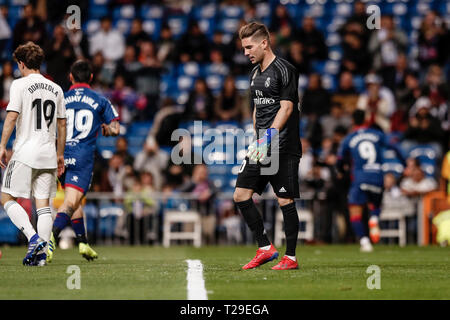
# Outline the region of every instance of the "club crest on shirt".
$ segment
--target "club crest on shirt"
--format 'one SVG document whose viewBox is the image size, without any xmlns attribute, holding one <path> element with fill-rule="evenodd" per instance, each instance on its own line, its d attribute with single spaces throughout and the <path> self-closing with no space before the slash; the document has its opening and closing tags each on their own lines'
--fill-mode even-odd
<svg viewBox="0 0 450 320">
<path fill-rule="evenodd" d="M 270 85 L 270 77 L 268 77 L 265 82 L 265 86 L 267 89 Z"/>
</svg>

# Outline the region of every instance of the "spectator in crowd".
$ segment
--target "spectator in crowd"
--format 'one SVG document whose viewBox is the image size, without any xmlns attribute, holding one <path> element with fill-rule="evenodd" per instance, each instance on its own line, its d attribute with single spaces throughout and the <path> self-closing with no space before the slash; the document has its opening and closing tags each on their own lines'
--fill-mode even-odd
<svg viewBox="0 0 450 320">
<path fill-rule="evenodd" d="M 327 90 L 323 88 L 321 76 L 317 73 L 314 73 L 309 76 L 308 85 L 303 95 L 302 102 L 302 115 L 308 115 L 313 114 L 319 117 L 329 113 L 330 103 L 330 94 Z"/>
<path fill-rule="evenodd" d="M 75 28 L 69 28 L 67 24 L 67 19 L 65 19 L 62 24 L 65 29 L 65 32 L 74 50 L 77 60 L 84 59 L 90 59 L 91 57 L 89 51 L 89 40 L 86 34 L 83 29 Z M 69 16 L 67 14 L 66 18 Z"/>
<path fill-rule="evenodd" d="M 393 90 L 394 90 L 394 86 L 395 68 L 399 55 L 405 52 L 407 47 L 408 39 L 404 32 L 395 27 L 395 24 L 392 16 L 388 15 L 383 15 L 381 18 L 381 28 L 373 32 L 370 39 L 368 47 L 370 53 L 371 53 L 373 62 L 372 66 L 382 77 L 386 86 Z"/>
<path fill-rule="evenodd" d="M 403 132 L 407 129 L 408 125 L 409 117 L 410 110 L 422 94 L 420 84 L 417 73 L 413 71 L 409 71 L 405 74 L 404 81 L 405 85 L 403 89 L 401 85 L 396 88 L 395 93 L 396 100 L 398 108 L 391 116 L 391 132 Z"/>
<path fill-rule="evenodd" d="M 280 26 L 279 30 L 276 34 L 277 49 L 279 50 L 279 54 L 283 57 L 286 57 L 290 49 L 292 41 L 293 41 L 295 35 L 291 25 L 286 24 L 281 26 Z"/>
<path fill-rule="evenodd" d="M 358 98 L 358 94 L 354 86 L 352 73 L 348 71 L 345 71 L 340 74 L 339 79 L 338 85 L 336 91 L 332 97 L 332 101 L 341 104 L 343 108 L 343 111 L 350 115 L 355 109 Z"/>
<path fill-rule="evenodd" d="M 248 75 L 252 68 L 252 64 L 248 58 L 244 55 L 244 51 L 240 40 L 239 37 L 235 36 L 232 41 L 233 49 L 231 62 L 232 70 L 232 74 L 235 75 Z"/>
<path fill-rule="evenodd" d="M 325 43 L 324 37 L 321 31 L 316 28 L 314 19 L 310 16 L 306 16 L 303 20 L 302 27 L 298 32 L 297 39 L 303 43 L 305 49 L 305 53 L 308 61 L 323 60 L 328 59 L 328 49 Z"/>
<path fill-rule="evenodd" d="M 146 139 L 146 140 L 141 151 L 136 155 L 133 166 L 134 170 L 141 172 L 145 171 L 151 173 L 153 177 L 154 182 L 154 186 L 156 190 L 161 190 L 163 183 L 163 176 L 162 172 L 166 167 L 169 159 L 169 155 L 165 151 L 161 150 L 155 140 L 151 137 Z"/>
<path fill-rule="evenodd" d="M 69 77 L 69 71 L 71 66 L 76 59 L 74 50 L 68 38 L 62 25 L 56 25 L 53 31 L 53 38 L 48 41 L 44 47 L 45 57 L 47 65 L 47 74 L 58 84 L 65 90 L 68 90 L 71 84 Z"/>
<path fill-rule="evenodd" d="M 400 184 L 400 188 L 403 194 L 410 199 L 416 208 L 421 196 L 423 196 L 432 191 L 437 189 L 438 185 L 434 178 L 430 177 L 427 177 L 421 167 L 420 161 L 416 158 L 409 158 L 407 161 L 407 165 L 404 171 L 404 177 Z M 417 216 L 406 217 L 408 242 L 415 242 L 417 231 Z M 414 215 L 418 215 L 417 211 Z"/>
<path fill-rule="evenodd" d="M 448 87 L 444 77 L 444 74 L 441 67 L 437 65 L 430 65 L 427 72 L 425 80 L 425 84 L 422 89 L 422 94 L 430 99 L 431 106 L 430 113 L 440 121 L 442 129 L 446 132 L 450 130 L 448 103 L 450 95 L 449 94 L 449 87 Z M 444 146 L 448 146 L 447 145 L 446 141 Z"/>
<path fill-rule="evenodd" d="M 132 20 L 130 32 L 128 36 L 127 35 L 126 44 L 128 46 L 134 46 L 135 50 L 139 53 L 139 52 L 142 42 L 147 41 L 151 38 L 150 37 L 143 29 L 142 21 L 140 18 L 136 18 Z"/>
<path fill-rule="evenodd" d="M 147 99 L 145 95 L 139 94 L 126 84 L 125 77 L 118 73 L 114 80 L 114 86 L 111 90 L 107 92 L 106 96 L 108 97 L 118 110 L 121 121 L 124 124 L 129 124 L 133 119 L 138 118 L 137 114 L 146 108 L 147 104 Z"/>
<path fill-rule="evenodd" d="M 342 42 L 343 53 L 340 68 L 340 72 L 348 71 L 354 74 L 362 75 L 367 73 L 369 69 L 370 65 L 371 58 L 359 35 L 354 32 L 349 32 L 344 35 Z"/>
<path fill-rule="evenodd" d="M 220 203 L 218 210 L 219 212 L 219 221 L 218 225 L 224 228 L 226 233 L 226 244 L 242 244 L 243 239 L 242 230 L 242 219 L 237 211 L 233 202 L 229 200 L 225 200 Z"/>
<path fill-rule="evenodd" d="M 405 150 L 409 150 L 413 147 L 419 144 L 430 144 L 437 150 L 439 155 L 442 155 L 442 149 L 441 142 L 443 141 L 444 135 L 439 120 L 430 113 L 431 105 L 430 99 L 426 97 L 420 97 L 411 109 L 409 115 L 409 124 L 408 128 L 403 135 L 402 148 Z"/>
<path fill-rule="evenodd" d="M 210 60 L 211 62 L 208 67 L 209 73 L 223 75 L 221 76 L 225 76 L 229 74 L 229 69 L 228 64 L 224 63 L 224 59 L 221 52 L 217 49 L 213 48 L 210 51 Z"/>
<path fill-rule="evenodd" d="M 182 64 L 190 61 L 195 61 L 200 63 L 208 61 L 209 45 L 208 40 L 205 34 L 201 30 L 197 22 L 192 20 L 189 24 L 187 33 L 183 34 L 178 41 L 176 50 L 179 54 L 179 60 Z"/>
<path fill-rule="evenodd" d="M 124 194 L 124 181 L 127 174 L 127 169 L 125 165 L 123 157 L 119 154 L 115 153 L 109 160 L 109 165 L 107 173 L 107 180 L 110 186 L 110 188 L 114 194 L 114 196 L 118 199 L 122 198 Z"/>
<path fill-rule="evenodd" d="M 47 33 L 45 24 L 40 17 L 35 14 L 35 10 L 32 4 L 28 4 L 24 6 L 23 13 L 23 17 L 18 21 L 14 27 L 13 34 L 13 50 L 20 45 L 25 43 L 31 41 L 38 45 L 42 47 L 44 44 L 46 39 Z"/>
<path fill-rule="evenodd" d="M 320 120 L 323 131 L 323 138 L 331 138 L 335 133 L 336 128 L 341 127 L 345 129 L 350 128 L 352 124 L 352 120 L 350 114 L 346 113 L 342 106 L 341 102 L 331 102 L 331 108 L 330 113 L 322 116 Z"/>
<path fill-rule="evenodd" d="M 382 209 L 385 210 L 399 209 L 405 214 L 409 214 L 414 211 L 412 204 L 407 197 L 401 190 L 396 177 L 394 173 L 389 172 L 384 175 L 384 187 L 382 203 Z"/>
<path fill-rule="evenodd" d="M 151 129 L 148 135 L 147 139 L 151 138 L 155 140 L 159 146 L 175 146 L 177 142 L 172 140 L 171 136 L 174 131 L 178 128 L 181 118 L 181 114 L 179 108 L 177 108 L 175 101 L 171 98 L 167 96 L 162 102 L 161 106 L 159 110 L 155 115 Z"/>
<path fill-rule="evenodd" d="M 223 31 L 217 30 L 213 33 L 211 47 L 212 50 L 218 50 L 221 54 L 223 58 L 223 59 L 227 64 L 228 66 L 231 61 L 232 53 L 232 49 L 228 43 L 225 43 Z"/>
<path fill-rule="evenodd" d="M 106 62 L 102 52 L 98 51 L 92 58 L 93 76 L 92 87 L 101 92 L 106 91 L 107 87 L 113 83 L 114 77 L 113 79 L 114 73 L 114 68 L 111 68 L 111 65 Z"/>
<path fill-rule="evenodd" d="M 393 111 L 394 111 L 390 105 L 388 99 L 382 95 L 381 91 L 381 87 L 382 81 L 380 77 L 374 74 L 368 74 L 365 79 L 367 90 L 367 92 L 360 95 L 357 104 L 357 108 L 365 111 L 366 117 L 366 125 L 370 126 L 375 124 L 379 126 L 384 132 L 390 132 L 390 117 Z"/>
<path fill-rule="evenodd" d="M 189 97 L 184 110 L 183 119 L 202 120 L 211 121 L 213 117 L 214 99 L 212 94 L 206 82 L 203 78 L 198 78 L 195 82 L 193 90 L 189 93 Z"/>
<path fill-rule="evenodd" d="M 283 28 L 281 27 L 287 26 L 291 27 L 295 25 L 293 20 L 288 11 L 286 6 L 281 4 L 278 4 L 275 9 L 276 10 L 272 10 L 271 19 L 271 23 L 269 27 L 270 31 L 277 31 L 281 29 Z"/>
<path fill-rule="evenodd" d="M 397 91 L 405 90 L 406 86 L 406 76 L 412 71 L 408 65 L 408 60 L 407 56 L 403 53 L 398 55 L 398 56 L 394 71 L 391 78 L 386 78 L 385 81 L 390 82 L 392 85 L 387 85 L 394 93 L 397 98 Z"/>
<path fill-rule="evenodd" d="M 288 50 L 286 59 L 295 67 L 300 74 L 304 74 L 305 75 L 310 73 L 310 64 L 307 60 L 303 44 L 299 41 L 295 40 L 291 42 L 291 43 Z"/>
<path fill-rule="evenodd" d="M 442 18 L 434 11 L 430 10 L 425 14 L 419 31 L 418 42 L 419 49 L 418 60 L 422 70 L 426 70 L 431 64 L 435 64 L 444 65 L 447 60 L 448 62 L 449 52 L 449 33 Z"/>
<path fill-rule="evenodd" d="M 160 39 L 157 46 L 157 57 L 159 61 L 164 64 L 167 62 L 173 62 L 175 58 L 175 41 L 174 41 L 172 36 L 172 32 L 170 28 L 167 24 L 164 24 L 161 29 L 160 35 Z"/>
<path fill-rule="evenodd" d="M 133 157 L 128 151 L 128 143 L 127 139 L 123 136 L 119 136 L 116 140 L 116 149 L 115 153 L 119 155 L 123 158 L 125 166 L 126 165 L 132 166 L 134 162 L 134 158 Z"/>
<path fill-rule="evenodd" d="M 10 27 L 7 21 L 8 13 L 8 7 L 4 5 L 1 5 L 0 8 L 0 62 L 2 62 L 4 58 L 5 49 L 8 43 L 8 42 L 12 35 L 12 32 Z"/>
<path fill-rule="evenodd" d="M 135 74 L 135 84 L 137 93 L 146 95 L 148 103 L 146 109 L 139 112 L 137 120 L 148 120 L 152 118 L 156 112 L 159 101 L 162 66 L 156 55 L 156 49 L 153 43 L 150 40 L 141 42 L 140 54 L 138 60 L 141 63 L 142 67 L 137 70 Z"/>
<path fill-rule="evenodd" d="M 212 210 L 213 202 L 217 191 L 213 184 L 208 177 L 208 170 L 206 164 L 196 164 L 193 170 L 192 178 L 182 186 L 180 187 L 179 191 L 192 193 L 196 200 L 198 206 L 198 210 L 202 217 L 202 234 L 206 244 L 210 244 L 215 243 L 215 237 L 216 215 L 214 210 Z"/>
<path fill-rule="evenodd" d="M 235 85 L 235 81 L 234 77 L 230 75 L 225 79 L 222 91 L 216 99 L 215 108 L 215 115 L 220 119 L 218 120 L 227 121 L 232 120 L 239 121 L 243 118 L 249 118 L 250 111 L 248 107 L 244 102 L 242 98 L 237 90 Z"/>
<path fill-rule="evenodd" d="M 130 85 L 131 87 L 135 88 L 136 84 L 135 83 L 135 76 L 137 72 L 143 65 L 137 60 L 136 55 L 136 49 L 132 46 L 127 46 L 125 49 L 124 55 L 118 62 L 115 71 L 115 76 L 120 75 L 124 78 L 126 84 Z"/>
<path fill-rule="evenodd" d="M 132 188 L 126 192 L 124 199 L 124 208 L 127 214 L 128 225 L 130 226 L 130 244 L 135 244 L 136 239 L 138 243 L 146 243 L 147 239 L 148 226 L 145 224 L 148 222 L 145 218 L 155 213 L 156 203 L 144 187 L 140 179 L 133 175 L 133 181 Z"/>
<path fill-rule="evenodd" d="M 4 112 L 7 113 L 5 109 L 10 99 L 9 100 L 10 87 L 14 79 L 13 70 L 13 66 L 11 62 L 9 61 L 5 61 L 2 66 L 0 77 L 0 108 L 2 111 L 1 118 L 3 121 L 7 114 L 3 114 Z"/>
<path fill-rule="evenodd" d="M 108 62 L 115 62 L 120 59 L 123 55 L 125 50 L 125 40 L 123 34 L 119 31 L 112 28 L 112 21 L 110 17 L 104 16 L 101 20 L 101 26 L 100 30 L 90 37 L 89 41 L 90 43 L 90 55 L 93 56 L 98 52 L 102 53 L 107 63 Z"/>
<path fill-rule="evenodd" d="M 361 42 L 363 47 L 365 48 L 369 40 L 371 30 L 368 29 L 366 25 L 369 17 L 366 12 L 366 7 L 364 3 L 360 1 L 355 1 L 352 14 L 345 23 L 338 31 L 342 39 L 344 38 L 347 33 L 352 33 L 358 36 Z"/>
</svg>

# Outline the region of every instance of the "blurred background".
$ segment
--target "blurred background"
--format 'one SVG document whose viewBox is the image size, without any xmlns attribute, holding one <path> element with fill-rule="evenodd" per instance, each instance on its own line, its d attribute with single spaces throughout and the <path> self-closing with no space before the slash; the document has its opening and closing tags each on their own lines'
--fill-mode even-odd
<svg viewBox="0 0 450 320">
<path fill-rule="evenodd" d="M 68 75 L 71 64 L 78 59 L 90 59 L 94 68 L 93 88 L 109 98 L 120 114 L 121 136 L 114 138 L 98 137 L 95 169 L 92 184 L 84 206 L 88 236 L 92 244 L 160 244 L 191 243 L 192 239 L 195 245 L 218 244 L 251 244 L 255 242 L 231 199 L 236 177 L 248 143 L 238 143 L 235 136 L 226 134 L 226 130 L 252 130 L 248 75 L 252 67 L 243 52 L 237 32 L 242 25 L 255 20 L 266 24 L 270 29 L 273 52 L 292 63 L 300 71 L 299 90 L 301 101 L 300 134 L 303 145 L 303 155 L 299 167 L 301 199 L 297 200 L 301 223 L 300 240 L 306 243 L 354 243 L 355 239 L 350 227 L 347 209 L 347 193 L 350 177 L 338 178 L 334 169 L 338 146 L 350 129 L 352 111 L 357 108 L 366 110 L 368 124 L 377 123 L 394 143 L 399 144 L 408 160 L 404 167 L 391 150 L 384 151 L 385 192 L 381 217 L 382 244 L 425 244 L 436 243 L 436 233 L 443 219 L 433 223 L 435 215 L 450 209 L 447 199 L 450 174 L 449 132 L 450 22 L 450 2 L 443 0 L 402 0 L 356 1 L 332 0 L 211 1 L 43 0 L 0 0 L 0 128 L 5 117 L 11 82 L 20 75 L 11 55 L 17 46 L 31 40 L 43 47 L 47 57 L 41 72 L 67 90 L 70 86 Z M 171 141 L 171 133 L 179 127 L 192 132 L 192 139 L 182 139 L 182 153 L 192 159 L 211 143 L 194 133 L 194 120 L 201 120 L 203 132 L 212 128 L 224 141 L 206 155 L 213 164 L 177 165 L 171 161 L 171 151 L 179 141 Z M 264 217 L 266 228 L 277 245 L 283 241 L 282 217 L 270 185 L 262 196 L 255 196 L 255 200 Z M 0 243 L 21 244 L 27 242 L 0 209 Z M 66 10 L 73 3 L 81 8 L 81 29 L 68 30 Z M 380 29 L 368 30 L 366 8 L 373 3 L 381 9 Z M 33 206 L 29 200 L 21 199 L 33 220 Z M 60 190 L 54 204 L 56 209 L 62 202 L 64 191 Z M 71 230 L 65 232 L 65 246 L 70 247 Z"/>
</svg>

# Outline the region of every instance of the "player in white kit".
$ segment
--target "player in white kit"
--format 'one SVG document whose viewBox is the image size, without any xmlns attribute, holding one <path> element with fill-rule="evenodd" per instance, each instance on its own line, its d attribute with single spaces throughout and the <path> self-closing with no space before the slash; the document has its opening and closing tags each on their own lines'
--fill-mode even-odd
<svg viewBox="0 0 450 320">
<path fill-rule="evenodd" d="M 28 251 L 23 261 L 23 265 L 45 265 L 46 251 L 46 246 L 50 238 L 53 223 L 50 206 L 50 199 L 56 196 L 56 177 L 64 172 L 64 151 L 66 136 L 65 104 L 63 91 L 60 86 L 40 75 L 40 66 L 44 59 L 44 51 L 37 45 L 29 41 L 15 50 L 13 56 L 23 77 L 13 81 L 10 88 L 10 98 L 0 143 L 0 167 L 5 168 L 2 179 L 1 202 L 12 222 L 25 234 L 29 242 Z M 34 197 L 38 216 L 37 227 L 37 234 L 31 223 L 27 213 L 16 201 L 18 197 L 25 198 Z M 5 165 L 6 146 L 15 126 L 16 128 L 16 137 L 13 147 L 13 153 L 9 163 Z"/>
</svg>

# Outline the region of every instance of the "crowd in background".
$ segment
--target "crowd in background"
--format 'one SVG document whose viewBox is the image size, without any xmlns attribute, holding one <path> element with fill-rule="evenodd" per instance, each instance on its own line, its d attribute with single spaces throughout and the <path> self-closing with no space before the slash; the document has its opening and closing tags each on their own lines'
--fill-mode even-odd
<svg viewBox="0 0 450 320">
<path fill-rule="evenodd" d="M 227 41 L 222 31 L 215 31 L 210 39 L 204 34 L 196 21 L 190 21 L 186 33 L 174 40 L 170 26 L 163 21 L 158 41 L 144 30 L 142 19 L 133 19 L 129 35 L 115 29 L 111 16 L 102 17 L 98 31 L 90 35 L 83 29 L 69 30 L 61 13 L 64 1 L 53 7 L 54 1 L 47 1 L 47 11 L 40 10 L 43 1 L 35 1 L 23 7 L 23 17 L 14 25 L 8 25 L 8 6 L 0 6 L 0 56 L 2 65 L 0 79 L 0 96 L 1 118 L 4 120 L 11 82 L 18 76 L 10 56 L 15 47 L 31 40 L 43 47 L 46 57 L 44 74 L 62 86 L 65 91 L 69 88 L 68 72 L 72 63 L 78 59 L 89 59 L 93 64 L 94 76 L 91 87 L 108 97 L 120 113 L 121 123 L 126 126 L 137 121 L 154 121 L 140 152 L 130 155 L 125 136 L 117 139 L 115 152 L 109 160 L 98 155 L 91 191 L 110 192 L 124 198 L 127 211 L 134 211 L 131 199 L 137 194 L 192 192 L 204 206 L 202 214 L 216 216 L 209 208 L 218 190 L 209 180 L 207 165 L 174 165 L 166 148 L 173 146 L 170 136 L 183 120 L 221 121 L 252 121 L 248 93 L 241 93 L 236 86 L 236 77 L 247 76 L 252 66 L 244 54 L 237 34 Z M 299 90 L 301 101 L 303 157 L 300 166 L 301 189 L 325 193 L 329 204 L 324 211 L 327 228 L 318 238 L 323 241 L 331 242 L 331 218 L 333 209 L 346 213 L 346 195 L 340 191 L 348 188 L 349 178 L 339 178 L 333 169 L 339 144 L 351 128 L 351 112 L 356 108 L 366 111 L 366 124 L 379 127 L 406 150 L 414 145 L 431 144 L 441 162 L 449 148 L 449 82 L 450 32 L 442 16 L 431 10 L 423 16 L 416 41 L 418 51 L 415 57 L 409 53 L 410 41 L 407 33 L 396 24 L 393 15 L 382 15 L 380 30 L 367 30 L 366 3 L 354 2 L 352 14 L 338 30 L 342 55 L 338 67 L 336 88 L 326 89 L 321 73 L 314 70 L 313 66 L 327 61 L 330 53 L 324 33 L 318 28 L 313 17 L 304 17 L 299 28 L 284 5 L 277 5 L 271 15 L 269 27 L 273 51 L 294 65 L 308 84 Z M 386 175 L 385 206 L 410 200 L 438 188 L 440 175 L 428 176 L 417 159 L 409 158 L 403 173 Z M 199 77 L 183 103 L 173 97 L 161 94 L 162 77 L 175 67 L 189 62 L 204 64 L 225 77 L 221 91 L 213 92 L 204 78 Z M 255 3 L 246 1 L 224 1 L 220 6 L 239 4 L 246 9 L 240 25 L 256 19 Z M 237 216 L 233 206 L 227 202 L 218 209 L 217 220 L 204 222 L 212 225 Z M 145 1 L 109 1 L 111 7 L 128 3 L 143 5 Z M 357 90 L 355 81 L 363 78 L 365 90 Z M 166 10 L 181 10 L 178 6 L 166 1 Z M 143 203 L 143 207 L 154 207 L 155 203 L 150 200 Z M 188 142 L 183 152 L 191 152 Z M 344 239 L 349 240 L 353 236 L 349 232 Z M 88 1 L 81 1 L 81 6 L 87 6 Z"/>
</svg>

